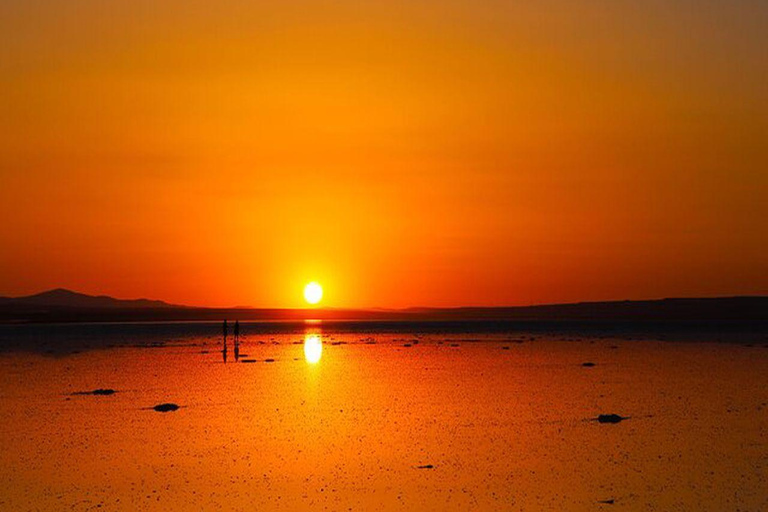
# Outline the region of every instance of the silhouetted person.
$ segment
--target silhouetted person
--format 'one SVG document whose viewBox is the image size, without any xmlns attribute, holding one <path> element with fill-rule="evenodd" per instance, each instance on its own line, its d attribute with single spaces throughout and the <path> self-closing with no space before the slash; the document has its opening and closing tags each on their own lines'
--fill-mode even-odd
<svg viewBox="0 0 768 512">
<path fill-rule="evenodd" d="M 234 326 L 234 348 L 235 358 L 237 362 L 239 359 L 239 346 L 240 338 L 239 340 L 240 333 L 239 322 L 237 319 Z"/>
<path fill-rule="evenodd" d="M 223 348 L 222 350 L 223 360 L 225 364 L 227 360 L 227 322 L 228 321 L 224 320 L 223 325 Z"/>
</svg>

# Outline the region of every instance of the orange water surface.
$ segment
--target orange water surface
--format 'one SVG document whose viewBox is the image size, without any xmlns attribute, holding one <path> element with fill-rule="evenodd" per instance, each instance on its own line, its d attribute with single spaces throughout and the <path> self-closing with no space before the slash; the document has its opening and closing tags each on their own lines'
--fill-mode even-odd
<svg viewBox="0 0 768 512">
<path fill-rule="evenodd" d="M 233 360 L 231 338 L 226 364 L 216 338 L 180 340 L 152 348 L 125 346 L 62 355 L 18 352 L 0 354 L 0 510 L 601 510 L 768 510 L 768 350 L 763 346 L 602 338 L 567 340 L 552 336 L 521 336 L 510 334 L 336 334 L 311 327 L 305 334 L 248 335 L 240 343 L 240 363 Z M 610 412 L 629 418 L 617 424 L 600 424 L 593 418 Z M 176 412 L 156 413 L 151 407 L 168 401 L 182 406 Z M 72 394 L 99 388 L 115 389 L 111 396 Z"/>
</svg>

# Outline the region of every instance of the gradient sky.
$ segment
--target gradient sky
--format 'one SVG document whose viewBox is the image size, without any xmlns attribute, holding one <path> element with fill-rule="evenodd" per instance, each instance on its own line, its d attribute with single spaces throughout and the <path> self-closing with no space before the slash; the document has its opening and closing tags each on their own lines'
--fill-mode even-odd
<svg viewBox="0 0 768 512">
<path fill-rule="evenodd" d="M 122 297 L 143 296 L 196 305 L 301 306 L 303 283 L 315 279 L 325 286 L 327 307 L 504 305 L 587 300 L 768 293 L 768 1 L 435 1 L 333 2 L 0 0 L 0 295 L 21 295 L 59 286 Z"/>
</svg>

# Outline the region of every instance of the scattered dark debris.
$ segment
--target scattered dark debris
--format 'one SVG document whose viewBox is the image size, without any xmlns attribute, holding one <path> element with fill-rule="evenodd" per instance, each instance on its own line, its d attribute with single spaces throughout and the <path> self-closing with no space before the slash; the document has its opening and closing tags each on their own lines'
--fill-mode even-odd
<svg viewBox="0 0 768 512">
<path fill-rule="evenodd" d="M 165 342 L 151 342 L 153 343 L 148 343 L 142 344 L 142 343 L 130 345 L 133 348 L 141 348 L 145 349 L 160 348 L 165 348 L 166 344 Z"/>
<path fill-rule="evenodd" d="M 258 361 L 255 359 L 241 359 L 240 362 L 243 363 L 254 363 Z"/>
<path fill-rule="evenodd" d="M 101 388 L 90 391 L 73 392 L 72 395 L 86 395 L 107 396 L 112 395 L 116 392 L 114 389 L 104 388 Z"/>
<path fill-rule="evenodd" d="M 585 367 L 594 367 L 595 365 L 595 363 L 591 362 L 585 362 L 580 366 Z"/>
<path fill-rule="evenodd" d="M 615 414 L 600 414 L 595 420 L 601 423 L 606 423 L 615 424 L 630 418 L 626 417 L 623 417 L 619 415 Z"/>
<path fill-rule="evenodd" d="M 177 410 L 180 408 L 178 404 L 172 403 L 162 403 L 164 404 L 160 404 L 153 407 L 153 410 L 157 412 L 172 412 Z"/>
<path fill-rule="evenodd" d="M 269 358 L 268 358 L 263 361 L 266 363 L 276 362 L 275 361 L 275 359 Z"/>
</svg>

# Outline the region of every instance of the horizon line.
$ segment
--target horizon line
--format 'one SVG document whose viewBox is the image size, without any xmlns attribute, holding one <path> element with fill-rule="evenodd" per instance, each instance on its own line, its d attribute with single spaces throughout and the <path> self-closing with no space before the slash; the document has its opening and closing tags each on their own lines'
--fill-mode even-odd
<svg viewBox="0 0 768 512">
<path fill-rule="evenodd" d="M 651 302 L 685 300 L 706 300 L 752 298 L 768 298 L 768 292 L 764 293 L 728 295 L 674 296 L 647 298 L 603 299 L 595 300 L 584 300 L 568 302 L 551 302 L 520 304 L 494 305 L 466 305 L 436 306 L 418 305 L 399 307 L 388 307 L 378 306 L 356 307 L 310 306 L 302 307 L 297 306 L 289 307 L 239 305 L 229 306 L 208 306 L 172 303 L 162 299 L 154 299 L 145 297 L 131 298 L 120 298 L 102 293 L 97 295 L 78 291 L 63 287 L 55 287 L 35 293 L 17 296 L 3 295 L 0 299 L 18 300 L 35 297 L 55 292 L 63 292 L 93 298 L 111 299 L 116 301 L 135 302 L 141 301 L 162 303 L 165 307 L 195 309 L 226 310 L 279 310 L 302 311 L 365 311 L 402 312 L 412 310 L 502 309 L 596 304 L 630 302 Z"/>
</svg>

